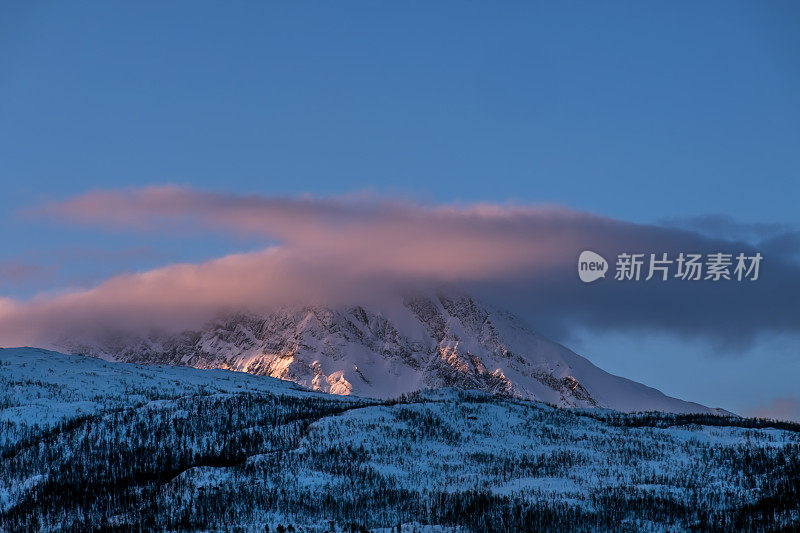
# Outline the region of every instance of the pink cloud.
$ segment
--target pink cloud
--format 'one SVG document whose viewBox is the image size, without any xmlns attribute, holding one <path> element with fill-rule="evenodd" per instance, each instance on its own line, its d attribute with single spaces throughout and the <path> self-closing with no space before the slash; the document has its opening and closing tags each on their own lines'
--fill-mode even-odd
<svg viewBox="0 0 800 533">
<path fill-rule="evenodd" d="M 91 193 L 42 209 L 48 215 L 81 223 L 151 231 L 184 231 L 187 226 L 203 232 L 210 228 L 259 235 L 282 242 L 261 252 L 232 255 L 200 264 L 174 265 L 138 274 L 116 276 L 91 289 L 38 297 L 26 302 L 7 300 L 0 309 L 0 345 L 39 343 L 42 336 L 57 337 L 87 330 L 158 327 L 186 328 L 225 310 L 256 309 L 299 300 L 354 298 L 409 284 L 495 279 L 554 267 L 572 258 L 576 231 L 562 223 L 579 218 L 579 214 L 560 208 L 487 206 L 439 207 L 361 198 L 338 199 L 284 198 L 226 195 L 173 187 Z"/>
<path fill-rule="evenodd" d="M 371 273 L 386 273 L 453 278 L 468 278 L 510 274 L 533 267 L 550 267 L 571 260 L 578 240 L 583 240 L 588 226 L 614 224 L 611 220 L 558 207 L 483 205 L 464 206 L 433 206 L 371 198 L 318 199 L 309 197 L 293 198 L 229 195 L 176 187 L 152 187 L 138 190 L 93 192 L 62 203 L 46 206 L 41 212 L 85 224 L 98 224 L 142 230 L 175 231 L 212 229 L 259 235 L 277 240 L 295 252 L 340 267 Z"/>
<path fill-rule="evenodd" d="M 293 261 L 289 254 L 279 249 L 270 249 L 257 253 L 232 255 L 200 264 L 177 264 L 141 273 L 115 276 L 91 289 L 43 295 L 26 302 L 20 302 L 9 299 L 0 300 L 0 345 L 11 346 L 52 342 L 66 336 L 82 336 L 104 331 L 135 330 L 154 328 L 177 329 L 195 326 L 217 313 L 232 310 L 256 309 L 300 299 L 311 302 L 321 293 L 332 298 L 338 293 L 326 285 L 311 265 L 306 266 Z"/>
<path fill-rule="evenodd" d="M 749 288 L 732 285 L 721 288 L 682 284 L 626 285 L 608 283 L 588 288 L 577 282 L 576 261 L 581 250 L 592 249 L 612 259 L 618 250 L 647 252 L 708 251 L 731 245 L 742 251 L 743 244 L 712 240 L 690 231 L 634 224 L 559 207 L 484 204 L 461 206 L 440 206 L 368 197 L 318 198 L 220 194 L 179 187 L 159 187 L 134 190 L 94 192 L 39 209 L 37 213 L 82 224 L 165 233 L 224 231 L 263 237 L 265 245 L 279 243 L 259 252 L 231 255 L 203 263 L 173 265 L 142 273 L 114 277 L 90 289 L 41 296 L 28 301 L 4 300 L 0 306 L 0 345 L 32 344 L 64 335 L 119 328 L 188 328 L 225 310 L 255 310 L 283 303 L 356 299 L 393 291 L 445 283 L 468 283 L 507 289 L 507 300 L 518 299 L 538 321 L 568 322 L 577 320 L 594 327 L 665 327 L 690 334 L 707 332 L 728 339 L 767 329 L 798 330 L 797 299 L 786 296 L 797 292 L 798 267 L 771 257 L 772 276 Z M 718 297 L 708 291 L 729 291 Z"/>
</svg>

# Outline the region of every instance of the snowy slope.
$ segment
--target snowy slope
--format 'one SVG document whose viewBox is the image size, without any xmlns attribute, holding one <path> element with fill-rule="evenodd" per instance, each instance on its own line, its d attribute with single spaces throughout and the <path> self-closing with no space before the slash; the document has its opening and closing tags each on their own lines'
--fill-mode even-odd
<svg viewBox="0 0 800 533">
<path fill-rule="evenodd" d="M 414 394 L 399 402 L 381 402 L 307 391 L 290 382 L 238 372 L 121 363 L 27 348 L 0 350 L 0 531 L 125 530 L 216 530 L 277 531 L 277 524 L 293 524 L 298 531 L 390 530 L 399 523 L 424 525 L 426 531 L 630 530 L 635 531 L 732 530 L 763 531 L 800 526 L 798 469 L 800 465 L 800 425 L 708 415 L 630 414 L 590 409 L 558 409 L 541 403 L 451 388 Z"/>
<path fill-rule="evenodd" d="M 161 400 L 193 395 L 221 395 L 247 392 L 275 394 L 317 398 L 320 394 L 302 388 L 294 383 L 273 378 L 221 370 L 198 370 L 194 368 L 113 363 L 93 358 L 71 355 L 35 348 L 0 349 L 0 422 L 14 422 L 45 427 L 79 416 L 99 413 L 118 403 L 130 406 Z"/>
<path fill-rule="evenodd" d="M 467 295 L 441 295 L 407 298 L 377 305 L 335 308 L 315 306 L 283 308 L 267 315 L 235 315 L 215 322 L 202 329 L 169 336 L 154 334 L 147 336 L 113 335 L 86 343 L 66 340 L 58 345 L 60 351 L 90 355 L 111 360 L 151 364 L 185 365 L 200 368 L 221 368 L 290 380 L 312 389 L 337 394 L 387 398 L 425 388 L 455 387 L 516 396 L 564 407 L 601 407 L 624 411 L 715 412 L 701 405 L 674 399 L 644 385 L 604 372 L 579 355 L 537 334 L 516 316 L 478 303 Z"/>
</svg>

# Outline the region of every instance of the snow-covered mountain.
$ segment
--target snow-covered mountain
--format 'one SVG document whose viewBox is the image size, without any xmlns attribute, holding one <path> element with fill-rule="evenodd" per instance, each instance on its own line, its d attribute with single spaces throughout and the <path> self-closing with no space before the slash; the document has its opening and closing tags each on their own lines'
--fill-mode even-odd
<svg viewBox="0 0 800 533">
<path fill-rule="evenodd" d="M 148 336 L 112 335 L 89 343 L 63 342 L 56 349 L 118 361 L 226 369 L 286 379 L 318 391 L 385 399 L 425 388 L 455 387 L 515 396 L 565 407 L 602 407 L 623 411 L 718 412 L 701 405 L 671 398 L 650 387 L 605 372 L 574 352 L 537 334 L 514 315 L 479 303 L 467 295 L 438 294 L 399 299 L 390 303 L 335 308 L 320 306 L 285 307 L 264 315 L 238 314 L 211 323 L 202 329 L 174 335 L 152 334 Z"/>
</svg>

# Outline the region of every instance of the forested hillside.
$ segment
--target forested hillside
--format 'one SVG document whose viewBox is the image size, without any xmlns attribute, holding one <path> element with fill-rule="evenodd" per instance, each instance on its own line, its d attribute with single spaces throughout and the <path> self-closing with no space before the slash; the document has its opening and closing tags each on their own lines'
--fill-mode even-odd
<svg viewBox="0 0 800 533">
<path fill-rule="evenodd" d="M 28 349 L 0 351 L 0 530 L 175 530 L 316 531 L 418 529 L 434 525 L 455 531 L 508 531 L 613 529 L 644 530 L 764 530 L 800 526 L 800 425 L 706 415 L 626 414 L 605 410 L 560 409 L 544 404 L 452 389 L 416 393 L 386 402 L 308 392 L 288 382 L 240 373 L 125 364 Z"/>
</svg>

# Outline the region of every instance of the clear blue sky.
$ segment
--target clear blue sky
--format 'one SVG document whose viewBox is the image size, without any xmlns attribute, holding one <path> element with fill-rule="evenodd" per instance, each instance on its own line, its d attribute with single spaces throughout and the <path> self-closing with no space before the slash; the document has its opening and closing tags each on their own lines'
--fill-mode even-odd
<svg viewBox="0 0 800 533">
<path fill-rule="evenodd" d="M 800 225 L 800 5 L 796 2 L 723 2 L 618 3 L 370 2 L 269 3 L 163 2 L 4 3 L 0 8 L 0 215 L 4 228 L 0 261 L 58 262 L 63 270 L 54 278 L 3 284 L 1 295 L 24 296 L 65 283 L 88 284 L 116 271 L 146 268 L 178 260 L 198 260 L 256 246 L 216 235 L 178 240 L 84 230 L 26 218 L 18 210 L 90 190 L 171 183 L 242 193 L 331 195 L 367 190 L 444 202 L 506 201 L 561 204 L 629 221 L 651 223 L 666 218 L 724 214 L 741 221 Z M 605 339 L 597 357 L 621 373 L 645 373 L 632 362 L 638 349 Z M 106 261 L 76 251 L 99 248 L 117 253 Z M 719 387 L 701 401 L 727 400 Z M 658 353 L 675 351 L 659 340 Z M 696 392 L 681 384 L 675 394 Z"/>
</svg>

